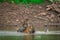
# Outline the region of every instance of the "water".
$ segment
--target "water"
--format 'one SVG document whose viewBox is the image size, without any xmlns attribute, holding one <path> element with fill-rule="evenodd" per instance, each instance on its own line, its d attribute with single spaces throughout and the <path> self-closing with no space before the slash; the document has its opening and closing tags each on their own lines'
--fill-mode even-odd
<svg viewBox="0 0 60 40">
<path fill-rule="evenodd" d="M 56 35 L 60 34 L 60 31 L 50 31 L 46 32 L 42 31 L 37 31 L 33 34 L 21 33 L 22 32 L 10 31 L 0 31 L 0 36 L 19 36 L 30 35 L 49 35 L 56 34 Z"/>
<path fill-rule="evenodd" d="M 60 35 L 27 35 L 23 36 L 0 36 L 0 40 L 59 40 L 60 39 Z"/>
<path fill-rule="evenodd" d="M 45 32 L 36 31 L 35 34 L 30 34 L 22 33 L 14 31 L 0 31 L 0 40 L 59 40 L 60 38 L 60 31 L 55 32 L 57 31 Z"/>
</svg>

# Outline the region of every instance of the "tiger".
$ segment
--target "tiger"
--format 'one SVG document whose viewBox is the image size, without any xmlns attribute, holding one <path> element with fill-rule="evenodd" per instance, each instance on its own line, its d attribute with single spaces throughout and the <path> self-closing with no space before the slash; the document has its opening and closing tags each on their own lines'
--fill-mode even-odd
<svg viewBox="0 0 60 40">
<path fill-rule="evenodd" d="M 26 33 L 35 33 L 35 31 L 34 27 L 30 25 L 31 26 L 28 25 L 27 20 L 27 18 L 24 22 L 23 20 L 21 31 L 20 28 L 18 31 Z"/>
</svg>

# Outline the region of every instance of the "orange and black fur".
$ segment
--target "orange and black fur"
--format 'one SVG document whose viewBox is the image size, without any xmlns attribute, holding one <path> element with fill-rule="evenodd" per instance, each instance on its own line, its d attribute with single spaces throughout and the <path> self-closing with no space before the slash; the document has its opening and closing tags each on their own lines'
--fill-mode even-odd
<svg viewBox="0 0 60 40">
<path fill-rule="evenodd" d="M 26 22 L 25 20 L 22 24 L 23 29 L 22 30 L 18 30 L 18 31 L 26 33 L 34 33 L 35 32 L 35 28 L 34 30 L 33 26 L 28 26 L 27 20 Z"/>
</svg>

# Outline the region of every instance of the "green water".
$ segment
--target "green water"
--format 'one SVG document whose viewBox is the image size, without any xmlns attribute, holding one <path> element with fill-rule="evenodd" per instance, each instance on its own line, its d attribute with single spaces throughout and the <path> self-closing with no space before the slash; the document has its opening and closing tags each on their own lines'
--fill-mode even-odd
<svg viewBox="0 0 60 40">
<path fill-rule="evenodd" d="M 0 36 L 0 40 L 60 40 L 60 35 L 37 35 L 33 37 L 33 39 L 30 38 L 31 37 L 32 37 L 30 34 L 30 37 L 28 35 L 27 38 L 28 36 L 29 38 L 27 39 L 23 39 L 25 38 L 26 38 L 26 37 L 26 36 Z"/>
</svg>

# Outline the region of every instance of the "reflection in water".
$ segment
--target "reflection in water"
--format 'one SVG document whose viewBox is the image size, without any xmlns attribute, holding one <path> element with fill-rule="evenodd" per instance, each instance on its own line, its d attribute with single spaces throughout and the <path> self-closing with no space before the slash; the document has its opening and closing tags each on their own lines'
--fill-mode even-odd
<svg viewBox="0 0 60 40">
<path fill-rule="evenodd" d="M 23 38 L 23 40 L 34 40 L 34 35 L 25 35 Z"/>
</svg>

